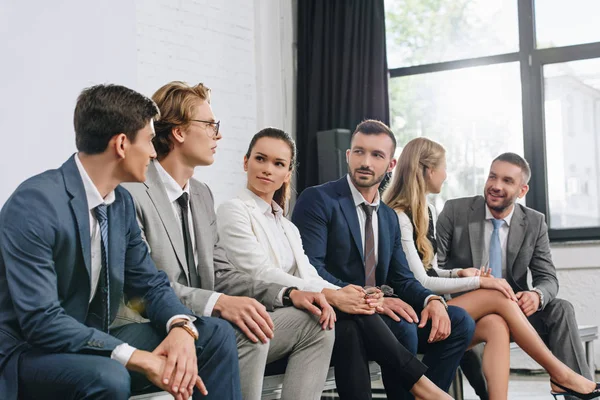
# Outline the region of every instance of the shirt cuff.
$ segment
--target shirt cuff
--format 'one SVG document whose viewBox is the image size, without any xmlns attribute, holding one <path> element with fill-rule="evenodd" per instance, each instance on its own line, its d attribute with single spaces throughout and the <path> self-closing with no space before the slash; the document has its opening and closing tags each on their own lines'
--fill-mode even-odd
<svg viewBox="0 0 600 400">
<path fill-rule="evenodd" d="M 219 293 L 215 292 L 210 296 L 203 311 L 203 315 L 204 317 L 208 317 L 212 316 L 212 313 L 216 304 L 222 293 Z"/>
<path fill-rule="evenodd" d="M 425 308 L 427 306 L 428 302 L 431 297 L 438 297 L 438 296 L 434 294 L 432 295 L 427 296 L 424 302 L 423 307 Z"/>
<path fill-rule="evenodd" d="M 125 343 L 119 345 L 112 351 L 111 355 L 111 359 L 115 360 L 124 366 L 128 363 L 133 353 L 137 349 Z"/>
<path fill-rule="evenodd" d="M 274 305 L 275 308 L 282 307 L 283 307 L 283 295 L 285 291 L 288 287 L 285 287 L 281 289 L 276 298 L 273 305 Z"/>
<path fill-rule="evenodd" d="M 184 319 L 188 321 L 193 322 L 197 319 L 196 318 L 192 316 L 186 315 L 180 314 L 182 315 L 176 315 L 172 317 L 167 321 L 166 328 L 167 333 L 169 333 L 172 324 L 174 320 L 180 319 Z"/>
</svg>

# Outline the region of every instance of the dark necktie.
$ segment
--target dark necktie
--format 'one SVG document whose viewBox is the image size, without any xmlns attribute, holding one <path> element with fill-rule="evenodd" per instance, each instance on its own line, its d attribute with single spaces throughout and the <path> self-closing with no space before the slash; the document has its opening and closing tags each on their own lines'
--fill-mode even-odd
<svg viewBox="0 0 600 400">
<path fill-rule="evenodd" d="M 90 305 L 90 312 L 97 315 L 100 319 L 100 329 L 105 332 L 108 332 L 110 314 L 109 281 L 108 256 L 108 228 L 107 205 L 102 204 L 94 208 L 94 212 L 99 225 L 101 236 L 101 270 L 95 295 Z"/>
<path fill-rule="evenodd" d="M 372 220 L 372 215 L 375 207 L 362 203 L 361 206 L 366 215 L 364 239 L 365 238 L 364 256 L 365 272 L 365 286 L 376 286 L 375 271 L 376 267 L 375 252 L 374 254 L 375 244 Z"/>
<path fill-rule="evenodd" d="M 177 200 L 178 203 L 181 209 L 182 228 L 184 240 L 187 265 L 190 278 L 190 283 L 192 287 L 199 288 L 200 286 L 200 281 L 195 263 L 190 232 L 190 227 L 188 215 L 189 203 L 189 195 L 185 191 Z"/>
</svg>

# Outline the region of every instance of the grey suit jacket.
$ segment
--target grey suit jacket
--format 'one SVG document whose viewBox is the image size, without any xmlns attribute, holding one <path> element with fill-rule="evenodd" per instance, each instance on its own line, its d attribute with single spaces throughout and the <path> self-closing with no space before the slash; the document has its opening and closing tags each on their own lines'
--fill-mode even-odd
<svg viewBox="0 0 600 400">
<path fill-rule="evenodd" d="M 201 282 L 201 288 L 190 287 L 189 273 L 186 267 L 185 248 L 181 232 L 180 222 L 175 216 L 159 174 L 153 161 L 149 166 L 146 183 L 130 183 L 122 185 L 133 195 L 138 221 L 145 239 L 150 249 L 151 256 L 158 268 L 166 272 L 173 288 L 183 303 L 199 315 L 203 313 L 210 296 L 216 292 L 234 296 L 246 296 L 254 298 L 263 304 L 269 311 L 274 309 L 277 297 L 283 286 L 253 279 L 250 275 L 232 266 L 228 260 L 225 251 L 219 242 L 213 196 L 208 186 L 195 179 L 190 179 L 190 200 L 198 258 L 198 272 Z M 126 320 L 121 322 L 141 321 L 139 314 L 133 313 L 131 309 L 121 307 L 120 318 Z"/>
<path fill-rule="evenodd" d="M 528 268 L 531 272 L 533 286 L 542 291 L 544 298 L 542 309 L 557 295 L 559 287 L 555 267 L 552 261 L 549 244 L 548 231 L 543 214 L 519 204 L 516 204 L 509 230 L 506 255 L 507 280 L 515 292 L 530 290 L 527 280 Z M 485 206 L 485 199 L 481 196 L 462 198 L 447 201 L 437 221 L 438 263 L 440 267 L 447 269 L 457 268 L 480 267 L 483 261 Z"/>
</svg>

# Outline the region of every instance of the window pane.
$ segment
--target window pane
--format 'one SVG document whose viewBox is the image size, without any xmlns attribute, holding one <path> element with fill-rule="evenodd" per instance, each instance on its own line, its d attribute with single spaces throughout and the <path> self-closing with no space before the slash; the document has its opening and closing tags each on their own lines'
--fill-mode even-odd
<svg viewBox="0 0 600 400">
<path fill-rule="evenodd" d="M 385 0 L 386 13 L 387 51 L 389 68 L 393 68 L 514 52 L 518 51 L 518 31 L 517 0 Z"/>
<path fill-rule="evenodd" d="M 600 59 L 586 60 L 544 66 L 545 124 L 546 151 L 548 186 L 548 197 L 550 212 L 550 228 L 570 228 L 600 226 L 600 71 Z"/>
<path fill-rule="evenodd" d="M 448 177 L 440 195 L 432 200 L 439 211 L 447 199 L 482 194 L 491 161 L 495 156 L 507 151 L 523 154 L 520 74 L 518 62 L 404 77 L 394 78 L 390 81 L 392 128 L 398 139 L 399 148 L 415 137 L 425 136 L 439 142 L 446 148 Z"/>
<path fill-rule="evenodd" d="M 596 0 L 570 0 L 566 2 L 563 0 L 540 0 L 535 2 L 535 20 L 537 43 L 537 48 L 546 48 L 580 44 L 600 41 L 600 31 L 598 28 L 598 18 L 600 15 L 600 1 Z"/>
</svg>

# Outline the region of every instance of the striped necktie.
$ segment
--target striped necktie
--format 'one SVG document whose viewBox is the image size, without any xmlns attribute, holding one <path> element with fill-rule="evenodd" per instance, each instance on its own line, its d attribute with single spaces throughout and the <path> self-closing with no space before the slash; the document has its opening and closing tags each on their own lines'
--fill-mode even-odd
<svg viewBox="0 0 600 400">
<path fill-rule="evenodd" d="M 110 289 L 108 262 L 108 221 L 107 210 L 108 206 L 106 204 L 102 204 L 94 208 L 94 212 L 100 228 L 101 238 L 101 263 L 102 265 L 97 290 L 91 305 L 91 308 L 100 313 L 102 331 L 108 332 L 110 313 L 110 306 L 109 287 Z"/>
</svg>

